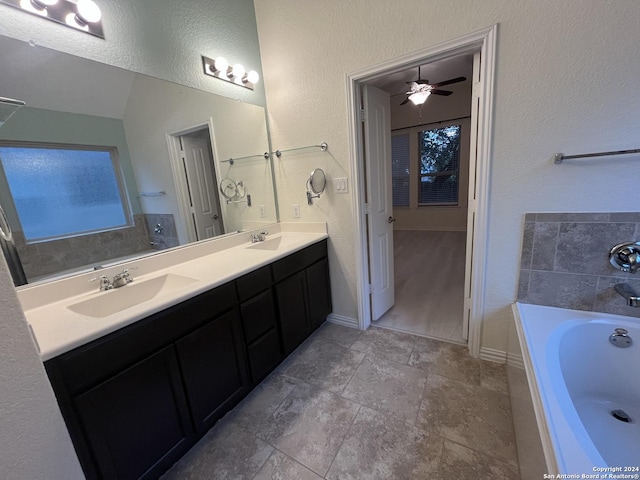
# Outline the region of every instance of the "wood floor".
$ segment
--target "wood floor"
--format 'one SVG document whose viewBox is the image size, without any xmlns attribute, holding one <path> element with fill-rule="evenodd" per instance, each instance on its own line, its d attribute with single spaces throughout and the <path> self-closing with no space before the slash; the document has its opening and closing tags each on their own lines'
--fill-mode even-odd
<svg viewBox="0 0 640 480">
<path fill-rule="evenodd" d="M 372 324 L 377 326 L 466 345 L 462 332 L 466 232 L 408 231 L 394 231 L 395 305 L 380 319 Z"/>
</svg>

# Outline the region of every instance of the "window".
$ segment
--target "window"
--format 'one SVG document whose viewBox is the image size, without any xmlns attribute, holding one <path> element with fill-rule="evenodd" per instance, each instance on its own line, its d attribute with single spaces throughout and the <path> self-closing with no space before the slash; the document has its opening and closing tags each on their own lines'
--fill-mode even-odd
<svg viewBox="0 0 640 480">
<path fill-rule="evenodd" d="M 27 242 L 65 237 L 86 233 L 107 230 L 131 225 L 129 207 L 117 161 L 116 148 L 82 147 L 71 145 L 6 145 L 0 145 L 0 161 Z"/>
<path fill-rule="evenodd" d="M 392 186 L 393 206 L 409 206 L 410 192 L 410 134 L 401 134 L 392 136 Z"/>
<path fill-rule="evenodd" d="M 461 125 L 454 125 L 446 127 L 428 130 L 419 132 L 419 178 L 418 205 L 458 205 L 459 181 L 460 149 L 460 141 Z"/>
</svg>

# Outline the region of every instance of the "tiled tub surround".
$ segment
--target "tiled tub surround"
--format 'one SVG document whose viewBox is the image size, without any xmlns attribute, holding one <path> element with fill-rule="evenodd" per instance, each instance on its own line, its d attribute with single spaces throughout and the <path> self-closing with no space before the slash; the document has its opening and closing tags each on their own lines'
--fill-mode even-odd
<svg viewBox="0 0 640 480">
<path fill-rule="evenodd" d="M 27 244 L 21 232 L 15 232 L 15 241 L 26 275 L 30 282 L 39 278 L 101 263 L 110 262 L 115 258 L 125 257 L 151 250 L 150 237 L 144 215 L 134 215 L 134 226 L 125 228 L 49 241 Z"/>
<path fill-rule="evenodd" d="M 614 269 L 609 262 L 608 253 L 613 246 L 623 242 L 640 240 L 640 212 L 622 212 L 618 213 L 527 213 L 525 217 L 518 296 L 518 302 L 580 310 L 584 310 L 640 317 L 640 309 L 627 306 L 625 300 L 612 289 L 616 283 L 627 282 L 640 293 L 640 276 Z"/>
<path fill-rule="evenodd" d="M 230 412 L 162 478 L 186 480 L 211 479 L 291 479 L 470 480 L 496 478 L 519 480 L 518 466 L 505 366 L 469 357 L 466 347 L 373 327 L 362 331 L 326 322 L 246 398 Z"/>
</svg>

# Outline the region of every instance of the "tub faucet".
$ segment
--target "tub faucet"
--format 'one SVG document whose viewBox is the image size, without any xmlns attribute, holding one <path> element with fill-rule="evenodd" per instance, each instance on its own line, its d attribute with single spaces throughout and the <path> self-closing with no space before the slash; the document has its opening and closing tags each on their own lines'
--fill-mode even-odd
<svg viewBox="0 0 640 480">
<path fill-rule="evenodd" d="M 632 287 L 627 283 L 619 283 L 614 286 L 615 291 L 619 294 L 626 299 L 628 306 L 635 307 L 640 307 L 640 297 Z"/>
</svg>

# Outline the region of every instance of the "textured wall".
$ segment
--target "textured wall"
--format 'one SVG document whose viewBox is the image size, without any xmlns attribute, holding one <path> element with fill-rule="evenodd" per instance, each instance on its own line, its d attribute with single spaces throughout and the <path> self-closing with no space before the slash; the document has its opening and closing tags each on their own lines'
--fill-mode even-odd
<svg viewBox="0 0 640 480">
<path fill-rule="evenodd" d="M 254 92 L 205 75 L 202 71 L 201 54 L 211 57 L 224 56 L 230 63 L 241 63 L 248 69 L 254 69 L 262 76 L 261 64 L 253 5 L 252 0 L 193 0 L 178 2 L 171 0 L 96 0 L 103 13 L 104 40 L 41 19 L 4 5 L 0 5 L 0 34 L 15 38 L 101 62 L 248 102 L 264 106 L 264 84 L 259 82 Z"/>
<path fill-rule="evenodd" d="M 84 478 L 53 393 L 32 341 L 3 256 L 0 254 L 0 302 L 2 309 L 0 316 L 0 464 L 2 468 L 2 479 L 77 479 Z"/>
<path fill-rule="evenodd" d="M 626 305 L 625 300 L 612 289 L 616 283 L 628 283 L 640 293 L 640 281 L 635 274 L 623 272 L 612 267 L 607 254 L 614 245 L 624 242 L 637 240 L 640 233 L 640 213 L 561 214 L 530 213 L 525 215 L 518 296 L 519 302 L 640 317 L 640 310 Z"/>
<path fill-rule="evenodd" d="M 549 160 L 555 152 L 574 153 L 638 147 L 640 97 L 637 93 L 637 79 L 640 75 L 637 47 L 640 42 L 640 4 L 635 0 L 571 0 L 563 1 L 455 0 L 444 2 L 434 0 L 368 1 L 255 0 L 273 145 L 278 149 L 328 141 L 329 154 L 315 153 L 281 160 L 277 173 L 282 219 L 291 220 L 290 203 L 301 203 L 303 221 L 327 221 L 331 238 L 330 254 L 335 313 L 357 317 L 353 218 L 350 195 L 328 195 L 312 207 L 303 206 L 305 176 L 315 166 L 326 167 L 330 175 L 348 175 L 352 160 L 349 156 L 346 90 L 346 74 L 499 23 L 492 149 L 490 172 L 488 250 L 481 346 L 506 351 L 506 328 L 512 317 L 509 304 L 516 299 L 523 213 L 529 211 L 625 211 L 639 197 L 636 176 L 618 173 L 638 168 L 638 158 L 577 162 L 556 166 Z"/>
</svg>

